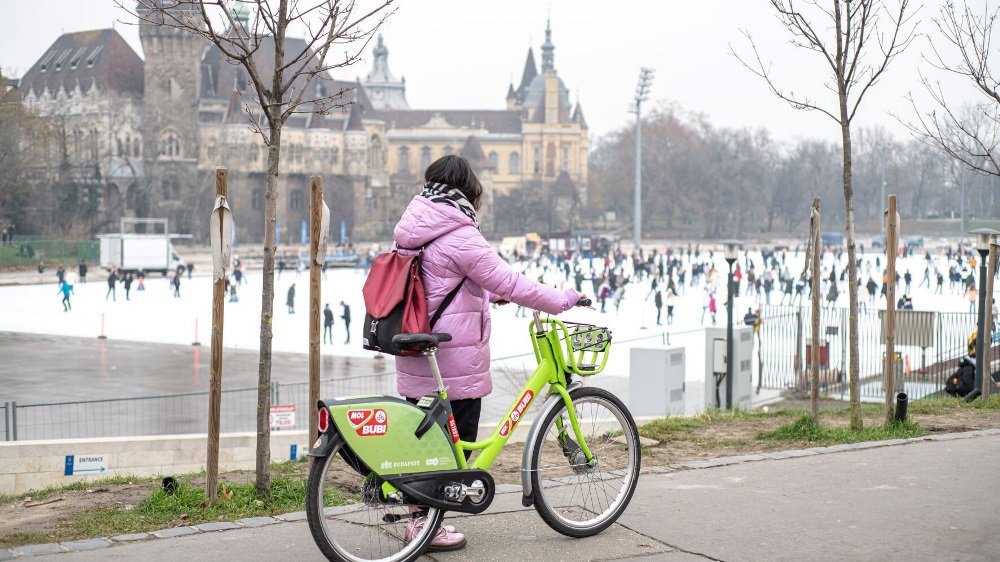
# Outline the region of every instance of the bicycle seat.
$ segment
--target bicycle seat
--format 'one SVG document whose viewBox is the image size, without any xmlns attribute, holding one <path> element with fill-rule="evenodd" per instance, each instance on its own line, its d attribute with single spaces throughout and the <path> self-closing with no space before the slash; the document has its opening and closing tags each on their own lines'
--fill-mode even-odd
<svg viewBox="0 0 1000 562">
<path fill-rule="evenodd" d="M 411 334 L 398 334 L 392 337 L 392 343 L 400 348 L 408 351 L 423 352 L 430 347 L 438 347 L 440 343 L 451 341 L 452 337 L 451 334 L 445 333 L 426 334 L 424 333 L 415 333 Z"/>
</svg>

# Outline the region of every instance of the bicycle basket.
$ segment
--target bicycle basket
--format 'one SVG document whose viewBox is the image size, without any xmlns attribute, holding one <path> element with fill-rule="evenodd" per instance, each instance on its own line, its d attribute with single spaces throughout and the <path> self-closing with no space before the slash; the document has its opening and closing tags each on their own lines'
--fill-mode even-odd
<svg viewBox="0 0 1000 562">
<path fill-rule="evenodd" d="M 609 328 L 585 324 L 572 324 L 572 331 L 565 334 L 569 355 L 567 370 L 583 376 L 588 376 L 596 374 L 602 371 L 607 362 L 612 337 Z"/>
</svg>

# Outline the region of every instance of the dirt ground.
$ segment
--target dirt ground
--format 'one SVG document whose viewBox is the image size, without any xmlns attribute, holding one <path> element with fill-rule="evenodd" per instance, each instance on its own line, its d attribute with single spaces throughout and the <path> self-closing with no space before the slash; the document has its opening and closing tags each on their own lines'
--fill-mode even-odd
<svg viewBox="0 0 1000 562">
<path fill-rule="evenodd" d="M 0 519 L 3 523 L 0 533 L 0 547 L 16 546 L 7 537 L 14 534 L 52 532 L 62 523 L 85 511 L 116 506 L 124 507 L 137 505 L 159 486 L 159 481 L 96 486 L 85 490 L 63 491 L 36 498 L 28 497 L 0 504 Z M 787 417 L 776 417 L 710 425 L 692 430 L 681 439 L 662 441 L 643 449 L 643 467 L 661 466 L 687 461 L 792 449 L 811 445 L 776 441 L 762 441 L 754 438 L 759 432 L 772 430 L 795 419 Z M 923 428 L 933 433 L 943 433 L 1000 427 L 1000 412 L 953 410 L 941 415 L 925 415 L 915 414 L 911 417 Z M 521 447 L 511 446 L 504 449 L 497 459 L 491 472 L 498 484 L 520 484 Z M 220 482 L 248 482 L 253 480 L 253 470 L 220 474 Z M 825 417 L 822 423 L 831 425 L 848 424 L 847 416 Z M 203 477 L 184 478 L 192 486 L 204 486 Z M 865 418 L 865 424 L 876 424 L 882 422 L 876 415 Z M 301 478 L 307 477 L 308 463 L 300 463 Z M 788 404 L 793 407 L 802 405 Z"/>
</svg>

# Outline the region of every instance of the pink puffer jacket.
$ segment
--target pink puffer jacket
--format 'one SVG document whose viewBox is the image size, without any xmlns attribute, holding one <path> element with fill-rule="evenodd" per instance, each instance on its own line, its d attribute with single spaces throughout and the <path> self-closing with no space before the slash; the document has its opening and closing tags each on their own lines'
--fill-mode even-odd
<svg viewBox="0 0 1000 562">
<path fill-rule="evenodd" d="M 434 203 L 419 195 L 411 201 L 394 231 L 394 240 L 401 253 L 408 255 L 407 249 L 417 249 L 425 245 L 423 260 L 423 279 L 428 301 L 428 312 L 432 317 L 446 296 L 466 277 L 464 284 L 433 328 L 434 332 L 452 334 L 452 341 L 442 344 L 436 356 L 450 399 L 482 398 L 492 391 L 489 341 L 491 330 L 489 307 L 491 295 L 531 308 L 556 315 L 576 305 L 578 294 L 572 290 L 563 291 L 536 283 L 511 269 L 488 244 L 471 219 L 452 206 Z M 422 357 L 396 357 L 398 392 L 405 397 L 417 397 L 433 393 L 434 383 L 427 360 Z"/>
</svg>

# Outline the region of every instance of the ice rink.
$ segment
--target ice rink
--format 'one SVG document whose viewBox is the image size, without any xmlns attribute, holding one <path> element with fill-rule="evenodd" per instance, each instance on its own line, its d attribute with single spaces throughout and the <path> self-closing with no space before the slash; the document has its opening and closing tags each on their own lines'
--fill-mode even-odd
<svg viewBox="0 0 1000 562">
<path fill-rule="evenodd" d="M 133 287 L 128 301 L 120 284 L 116 288 L 117 300 L 107 298 L 106 272 L 94 269 L 87 284 L 78 283 L 74 273 L 68 274 L 75 291 L 70 312 L 63 311 L 53 269 L 47 270 L 40 284 L 0 286 L 0 331 L 94 338 L 103 333 L 110 340 L 188 345 L 197 340 L 206 348 L 210 344 L 212 288 L 209 276 L 183 277 L 179 297 L 175 297 L 167 279 L 159 276 L 146 279 L 144 292 Z M 615 343 L 607 370 L 593 380 L 598 386 L 627 387 L 630 346 L 683 346 L 686 351 L 686 376 L 690 406 L 700 403 L 704 381 L 703 280 L 694 286 L 686 286 L 676 301 L 674 324 L 662 326 L 656 326 L 653 299 L 649 294 L 650 281 L 628 284 L 618 312 L 609 300 L 606 314 L 579 308 L 561 315 L 562 319 L 606 326 L 612 330 Z M 329 303 L 335 313 L 334 344 L 321 347 L 324 355 L 371 358 L 373 354 L 361 348 L 360 333 L 364 312 L 361 290 L 365 276 L 352 268 L 329 268 L 322 284 L 322 303 Z M 275 281 L 273 351 L 307 354 L 309 339 L 309 273 L 285 270 Z M 248 269 L 248 280 L 239 291 L 239 302 L 225 303 L 224 348 L 259 350 L 261 313 L 261 271 Z M 969 312 L 969 302 L 963 289 L 951 290 L 947 278 L 948 262 L 934 251 L 934 261 L 946 274 L 943 294 L 934 294 L 933 264 L 930 287 L 919 287 L 927 264 L 922 253 L 897 261 L 897 269 L 901 276 L 909 269 L 913 277 L 911 296 L 916 310 Z M 531 346 L 527 333 L 527 319 L 515 317 L 517 307 L 513 304 L 492 309 L 492 353 L 494 358 L 521 356 L 504 362 L 505 366 L 532 368 Z M 703 251 L 698 261 L 711 261 L 718 271 L 714 283 L 718 301 L 717 326 L 726 325 L 725 292 L 726 264 L 720 251 L 710 256 Z M 748 307 L 756 307 L 758 299 L 747 295 L 745 278 L 735 305 L 735 320 L 739 324 Z M 573 282 L 552 266 L 544 275 L 545 283 L 569 288 Z M 785 265 L 796 278 L 803 267 L 804 254 L 790 251 L 785 256 Z M 351 343 L 345 345 L 345 327 L 341 317 L 341 300 L 352 308 Z M 760 252 L 741 253 L 739 261 L 745 272 L 747 256 L 761 272 Z M 295 313 L 290 313 L 285 305 L 288 288 L 296 284 Z M 867 282 L 867 261 L 874 262 L 877 254 L 867 254 L 860 270 L 861 284 Z M 847 307 L 847 283 L 842 281 L 836 307 Z M 824 278 L 835 259 L 828 252 L 823 259 Z M 527 274 L 534 279 L 543 273 L 542 268 L 529 267 Z M 781 303 L 781 291 L 772 292 L 771 304 Z M 583 290 L 590 295 L 593 290 L 590 280 L 583 281 Z M 838 278 L 846 259 L 846 252 L 836 267 Z M 774 398 L 776 391 L 763 394 L 757 399 Z M 392 357 L 385 358 L 386 370 L 392 370 Z M 583 259 L 584 272 L 589 272 L 589 262 Z M 862 286 L 860 299 L 869 300 Z M 823 305 L 828 306 L 824 282 Z M 884 309 L 884 301 L 879 300 L 875 306 Z M 18 375 L 7 371 L 0 378 Z M 901 281 L 898 294 L 905 290 Z M 883 268 L 885 255 L 879 255 Z M 705 324 L 712 324 L 706 314 Z"/>
</svg>

